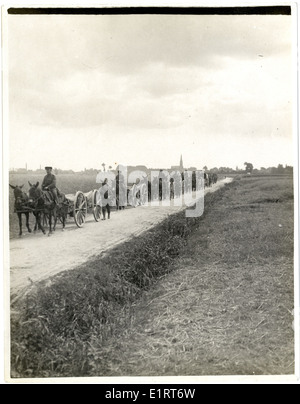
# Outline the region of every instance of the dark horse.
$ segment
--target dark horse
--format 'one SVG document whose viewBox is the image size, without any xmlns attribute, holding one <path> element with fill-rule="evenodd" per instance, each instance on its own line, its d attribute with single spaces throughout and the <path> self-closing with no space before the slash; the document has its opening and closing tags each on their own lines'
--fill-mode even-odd
<svg viewBox="0 0 300 404">
<path fill-rule="evenodd" d="M 55 201 L 51 193 L 47 191 L 42 191 L 39 187 L 39 182 L 32 184 L 28 182 L 30 186 L 29 195 L 29 201 L 30 205 L 34 210 L 33 212 L 36 218 L 36 222 L 34 230 L 36 231 L 38 226 L 45 235 L 45 230 L 41 222 L 42 213 L 46 213 L 49 218 L 49 235 L 53 233 L 52 225 L 52 218 L 54 218 L 54 223 L 56 223 L 56 217 L 57 213 L 56 212 L 57 206 Z"/>
<path fill-rule="evenodd" d="M 19 236 L 23 235 L 22 234 L 22 214 L 24 214 L 26 218 L 26 226 L 30 234 L 32 231 L 29 224 L 29 215 L 31 211 L 32 210 L 28 207 L 28 203 L 29 199 L 28 196 L 22 189 L 24 185 L 20 186 L 14 186 L 9 184 L 10 186 L 14 191 L 14 196 L 15 200 L 14 209 L 18 216 L 19 222 Z"/>
<path fill-rule="evenodd" d="M 64 230 L 69 208 L 69 202 L 63 193 L 58 194 L 59 203 L 57 205 L 51 192 L 42 190 L 38 187 L 40 183 L 32 184 L 29 182 L 30 187 L 29 194 L 29 200 L 32 206 L 35 210 L 33 212 L 36 218 L 35 231 L 36 231 L 38 226 L 45 235 L 45 231 L 43 226 L 45 223 L 45 218 L 49 223 L 49 236 L 56 229 L 57 219 L 61 221 Z M 42 225 L 41 221 L 42 217 L 44 220 Z"/>
</svg>

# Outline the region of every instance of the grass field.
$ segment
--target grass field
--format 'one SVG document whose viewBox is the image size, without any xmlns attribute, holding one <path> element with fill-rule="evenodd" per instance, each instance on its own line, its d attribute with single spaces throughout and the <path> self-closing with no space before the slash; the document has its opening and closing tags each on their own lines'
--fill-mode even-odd
<svg viewBox="0 0 300 404">
<path fill-rule="evenodd" d="M 183 213 L 172 216 L 143 236 L 116 247 L 106 258 L 96 259 L 79 268 L 55 277 L 49 282 L 43 283 L 12 308 L 11 331 L 11 364 L 13 377 L 108 376 L 225 375 L 269 375 L 294 373 L 293 294 L 293 186 L 291 178 L 260 178 L 242 177 L 213 194 L 208 194 L 205 200 L 205 214 L 200 218 L 186 219 Z"/>
</svg>

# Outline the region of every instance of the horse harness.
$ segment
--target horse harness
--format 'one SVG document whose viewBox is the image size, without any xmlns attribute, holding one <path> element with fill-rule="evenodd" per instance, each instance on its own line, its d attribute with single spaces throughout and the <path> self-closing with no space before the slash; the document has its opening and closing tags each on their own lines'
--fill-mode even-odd
<svg viewBox="0 0 300 404">
<path fill-rule="evenodd" d="M 50 196 L 49 193 L 50 192 L 42 192 L 38 197 L 34 199 L 32 197 L 32 205 L 36 208 L 37 207 L 40 200 L 43 200 L 45 204 L 46 203 L 52 203 L 53 201 Z"/>
</svg>

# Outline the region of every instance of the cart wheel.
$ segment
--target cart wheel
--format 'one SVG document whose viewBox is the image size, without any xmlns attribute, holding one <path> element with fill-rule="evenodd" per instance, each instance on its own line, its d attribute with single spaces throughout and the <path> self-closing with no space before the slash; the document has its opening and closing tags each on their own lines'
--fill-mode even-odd
<svg viewBox="0 0 300 404">
<path fill-rule="evenodd" d="M 73 212 L 75 222 L 78 227 L 82 227 L 84 224 L 86 219 L 87 213 L 87 200 L 83 193 L 80 191 L 78 191 L 75 196 Z"/>
<path fill-rule="evenodd" d="M 101 215 L 101 208 L 98 204 L 97 206 L 98 196 L 98 191 L 96 188 L 93 192 L 92 197 L 92 209 L 94 218 L 97 223 L 100 219 Z"/>
</svg>

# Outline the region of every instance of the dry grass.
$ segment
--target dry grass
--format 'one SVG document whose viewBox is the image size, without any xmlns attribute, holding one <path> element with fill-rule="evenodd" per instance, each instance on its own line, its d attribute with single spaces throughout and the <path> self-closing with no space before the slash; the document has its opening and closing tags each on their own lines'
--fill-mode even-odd
<svg viewBox="0 0 300 404">
<path fill-rule="evenodd" d="M 160 278 L 171 271 L 170 265 L 181 253 L 191 229 L 183 212 L 168 218 L 145 234 L 122 244 L 103 257 L 99 257 L 71 271 L 67 271 L 37 285 L 25 297 L 15 302 L 12 306 L 13 312 L 11 326 L 12 353 L 11 364 L 13 377 L 30 377 L 75 376 L 93 374 L 94 363 L 98 356 L 88 354 L 90 344 L 95 338 L 102 343 L 108 341 L 115 335 L 126 330 L 132 318 L 133 303 Z"/>
<path fill-rule="evenodd" d="M 293 374 L 293 215 L 292 184 L 285 179 L 268 180 L 247 177 L 236 181 L 206 198 L 205 213 L 201 218 L 188 220 L 181 214 L 173 216 L 144 236 L 117 248 L 109 256 L 89 262 L 87 266 L 61 275 L 42 285 L 16 308 L 12 320 L 12 368 L 14 377 L 153 375 Z"/>
<path fill-rule="evenodd" d="M 220 196 L 220 200 L 210 206 L 199 227 L 190 238 L 184 254 L 177 262 L 172 273 L 159 283 L 154 290 L 147 292 L 135 307 L 135 317 L 130 328 L 123 336 L 111 341 L 104 349 L 94 342 L 93 349 L 99 349 L 103 355 L 96 368 L 96 373 L 103 375 L 238 375 L 294 374 L 293 331 L 293 202 L 290 198 L 282 199 L 287 184 L 283 181 L 274 188 L 262 186 L 261 180 L 255 185 L 247 179 L 229 186 Z M 252 204 L 259 197 L 281 199 L 276 203 L 266 202 L 253 209 Z M 288 187 L 292 193 L 291 182 Z"/>
<path fill-rule="evenodd" d="M 277 276 L 273 284 L 264 285 L 266 272 L 273 271 L 274 267 L 269 265 L 256 268 L 255 275 L 260 275 L 261 279 L 253 282 L 249 274 L 253 269 L 253 265 L 237 268 L 239 274 L 234 273 L 234 280 L 228 270 L 219 264 L 201 268 L 201 278 L 199 274 L 199 268 L 186 268 L 179 270 L 162 283 L 154 295 L 152 292 L 145 302 L 141 302 L 135 309 L 136 316 L 132 327 L 125 336 L 109 343 L 107 352 L 106 363 L 98 362 L 97 374 L 106 375 L 156 375 L 160 376 L 171 375 L 217 375 L 286 374 L 293 373 L 292 297 L 280 283 L 281 275 Z M 101 351 L 102 347 L 95 340 L 93 348 Z M 275 265 L 282 267 L 280 262 Z"/>
</svg>

